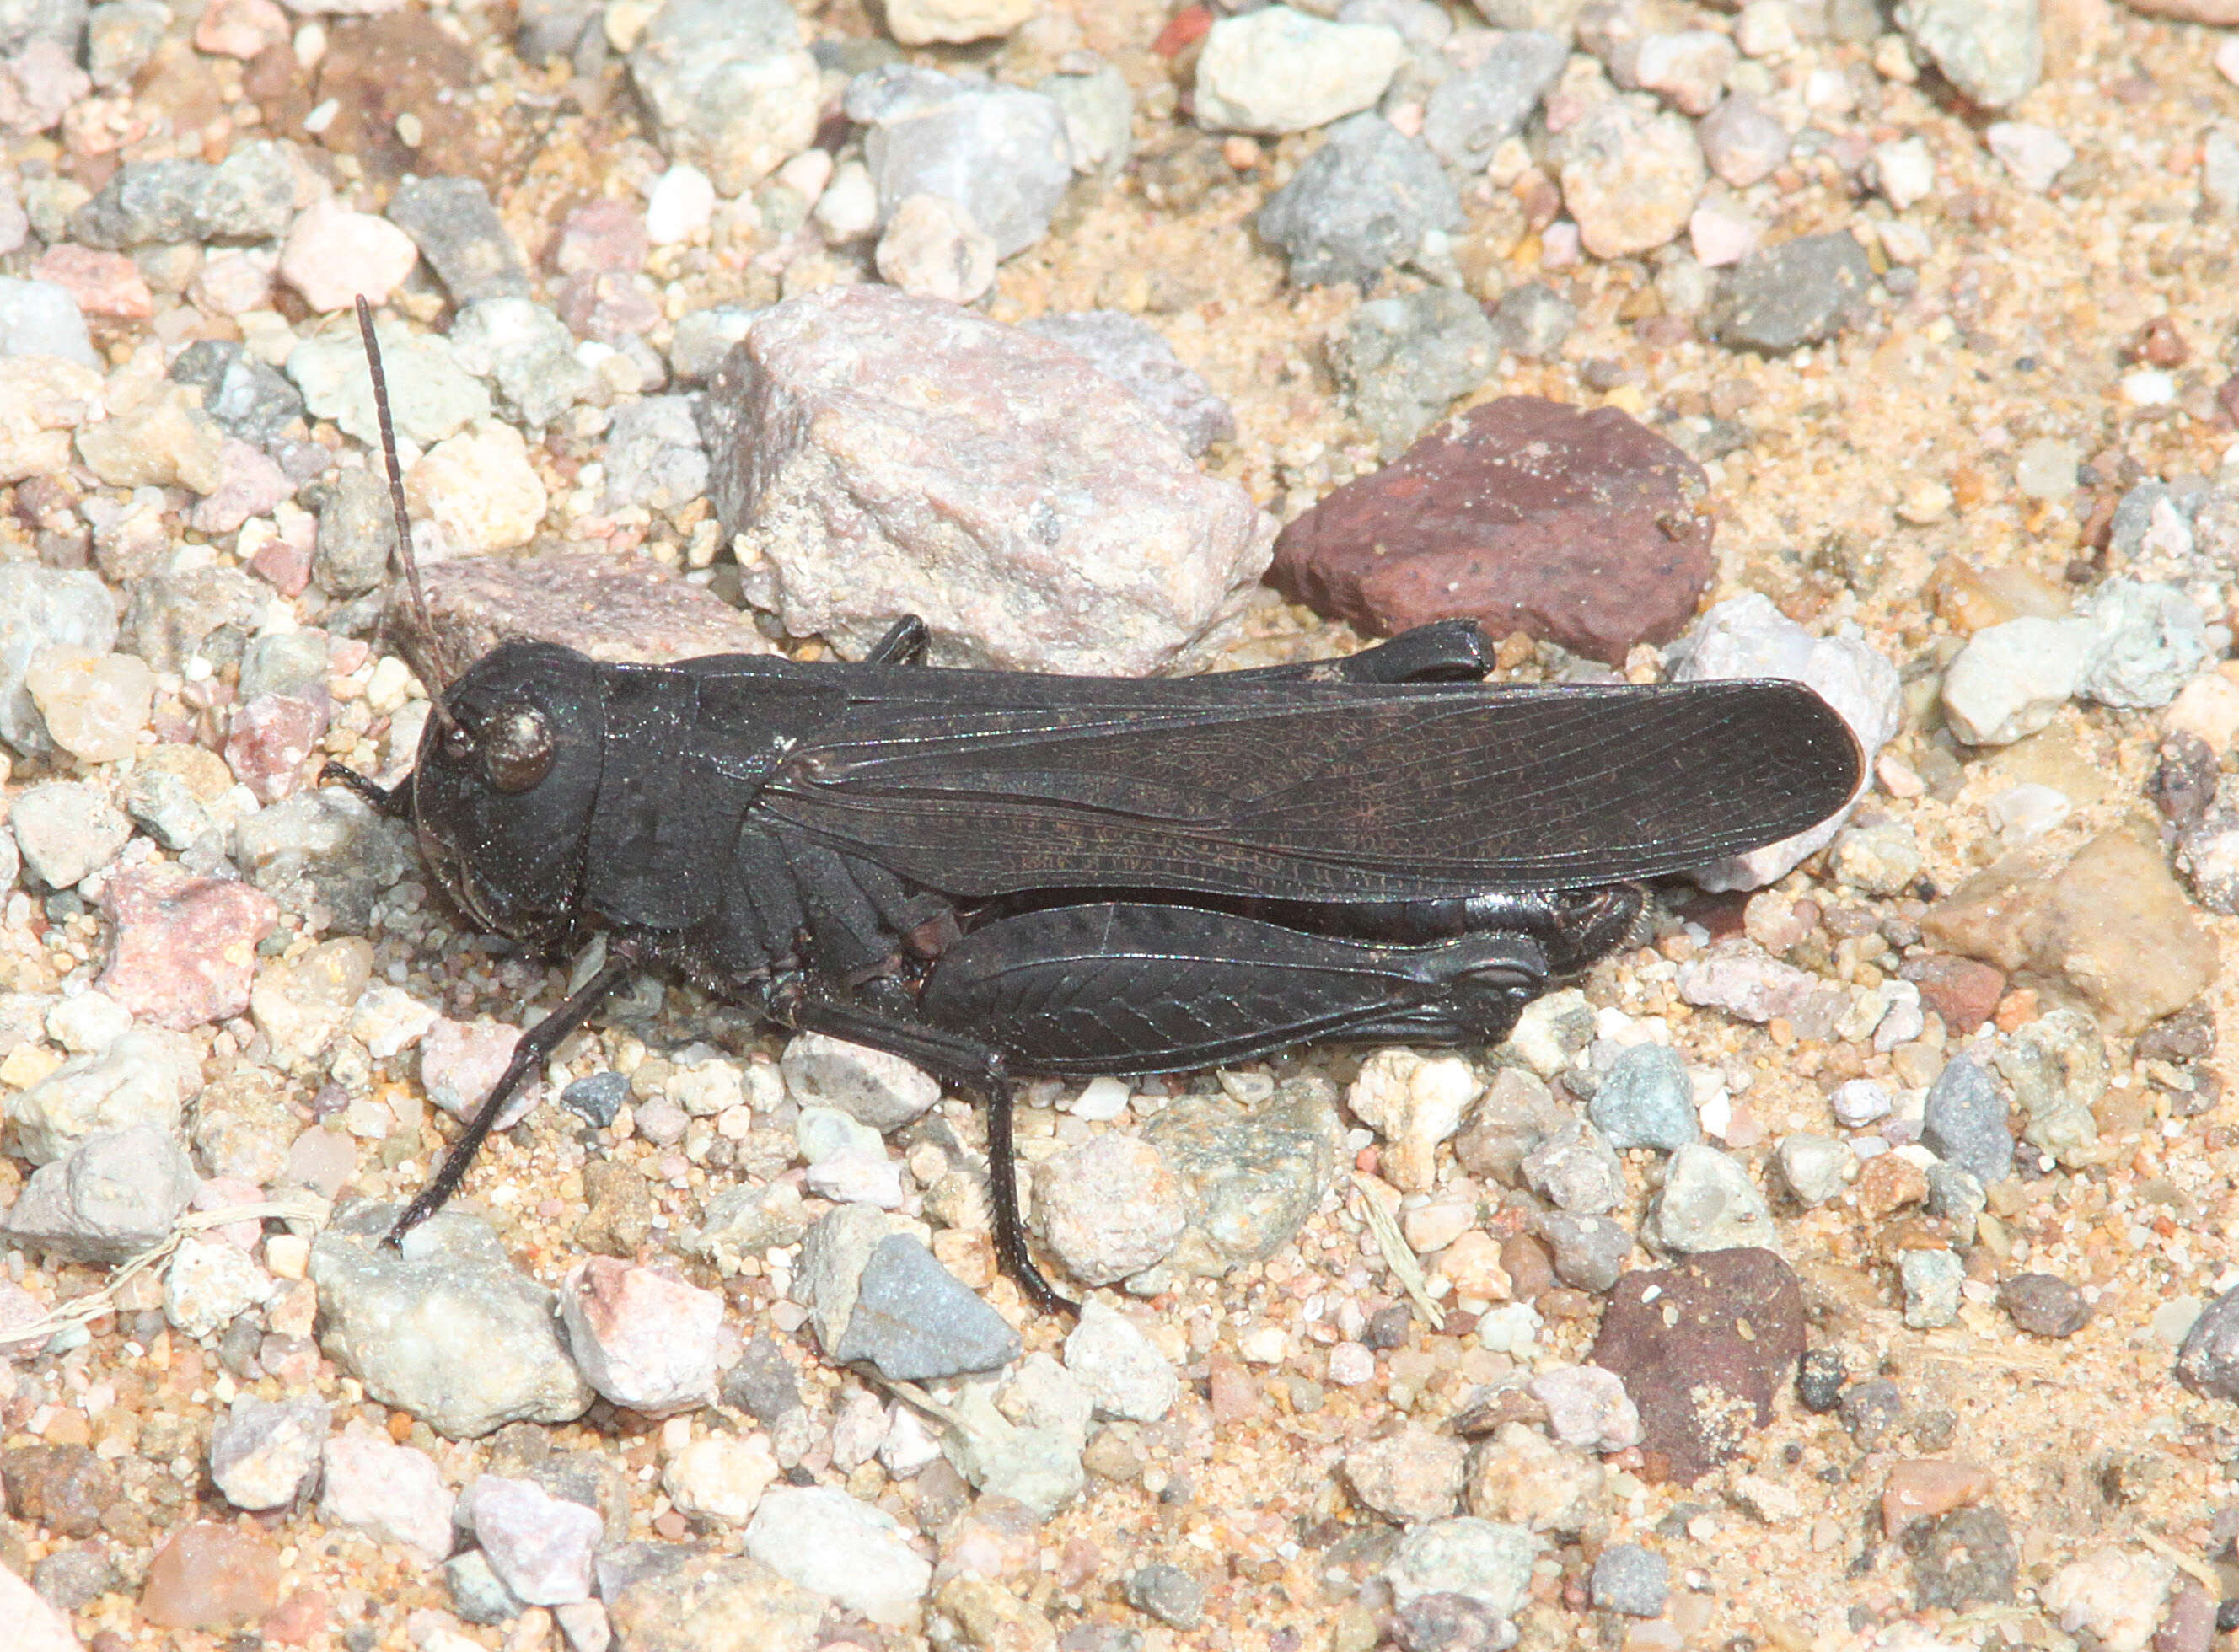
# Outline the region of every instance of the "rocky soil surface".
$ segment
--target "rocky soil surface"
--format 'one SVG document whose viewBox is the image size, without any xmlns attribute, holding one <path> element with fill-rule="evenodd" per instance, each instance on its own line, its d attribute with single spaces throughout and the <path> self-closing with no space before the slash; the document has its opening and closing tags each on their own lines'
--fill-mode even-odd
<svg viewBox="0 0 2239 1652">
<path fill-rule="evenodd" d="M 1167 7 L 1149 0 L 559 0 L 402 9 L 383 0 L 0 0 L 0 1643 L 25 1648 L 1087 1652 L 2043 1648 L 2204 1652 L 2239 1613 L 2239 1125 L 2226 1091 L 2239 932 L 2239 10 L 2223 0 L 1321 0 Z M 1079 1322 L 1033 1310 L 994 1266 L 981 1118 L 908 1064 L 650 980 L 562 1045 L 445 1211 L 396 1251 L 378 1240 L 575 968 L 495 943 L 445 900 L 406 829 L 317 779 L 329 760 L 392 782 L 410 767 L 437 683 L 508 636 L 562 640 L 602 660 L 860 656 L 902 612 L 928 619 L 936 663 L 1142 675 L 1328 658 L 1425 619 L 1480 620 L 1507 680 L 1584 684 L 1789 676 L 1817 687 L 1858 736 L 1870 780 L 1837 820 L 1673 880 L 1633 945 L 1536 1005 L 1498 1048 L 1312 1050 L 1214 1074 L 1026 1085 L 1019 1127 L 1040 1256 L 1086 1303 Z M 375 305 L 428 607 L 392 600 L 390 512 L 353 300 Z"/>
</svg>

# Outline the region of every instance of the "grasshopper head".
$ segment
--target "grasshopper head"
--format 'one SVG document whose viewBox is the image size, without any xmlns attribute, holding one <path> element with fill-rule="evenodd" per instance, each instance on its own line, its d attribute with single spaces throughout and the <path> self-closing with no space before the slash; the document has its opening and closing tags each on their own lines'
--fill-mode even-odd
<svg viewBox="0 0 2239 1652">
<path fill-rule="evenodd" d="M 412 782 L 413 813 L 422 855 L 457 903 L 486 929 L 532 945 L 557 945 L 574 927 L 587 844 L 600 781 L 605 731 L 597 665 L 575 651 L 549 643 L 508 642 L 490 652 L 444 692 L 450 719 L 431 718 L 421 744 Z"/>
</svg>

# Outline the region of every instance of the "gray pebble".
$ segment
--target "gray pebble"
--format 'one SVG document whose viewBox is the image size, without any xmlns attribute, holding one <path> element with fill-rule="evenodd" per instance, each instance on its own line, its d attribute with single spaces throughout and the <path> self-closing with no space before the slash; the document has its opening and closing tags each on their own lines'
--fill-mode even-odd
<svg viewBox="0 0 2239 1652">
<path fill-rule="evenodd" d="M 615 1071 L 601 1071 L 571 1082 L 561 1093 L 561 1105 L 597 1129 L 611 1126 L 631 1091 L 628 1078 Z"/>
<path fill-rule="evenodd" d="M 1451 75 L 1432 92 L 1425 106 L 1421 134 L 1424 143 L 1447 165 L 1465 173 L 1483 170 L 1498 144 L 1520 131 L 1568 60 L 1568 47 L 1558 36 L 1535 30 L 1504 32 L 1476 68 Z"/>
<path fill-rule="evenodd" d="M 742 1359 L 722 1378 L 721 1397 L 723 1403 L 747 1413 L 766 1427 L 773 1426 L 781 1416 L 801 1406 L 798 1383 L 792 1366 L 776 1343 L 767 1333 L 758 1333 L 747 1345 Z"/>
<path fill-rule="evenodd" d="M 285 235 L 294 215 L 296 172 L 281 145 L 269 139 L 237 143 L 223 163 L 214 166 L 196 158 L 131 162 L 119 169 L 100 192 L 72 216 L 72 237 L 87 245 L 107 249 L 135 248 L 156 243 L 270 241 Z"/>
<path fill-rule="evenodd" d="M 445 1581 L 455 1613 L 467 1623 L 488 1626 L 506 1623 L 519 1616 L 526 1606 L 493 1570 L 487 1555 L 478 1548 L 457 1553 L 444 1563 Z"/>
<path fill-rule="evenodd" d="M 1703 1138 L 1690 1080 L 1684 1064 L 1675 1052 L 1659 1044 L 1644 1044 L 1622 1052 L 1604 1075 L 1589 1107 L 1589 1117 L 1617 1150 L 1645 1147 L 1668 1152 Z"/>
<path fill-rule="evenodd" d="M 595 1397 L 562 1345 L 553 1309 L 554 1293 L 515 1271 L 495 1234 L 481 1220 L 459 1211 L 442 1211 L 408 1235 L 400 1252 L 382 1243 L 397 1207 L 373 1203 L 346 1211 L 314 1241 L 309 1274 L 317 1289 L 325 1351 L 384 1403 L 404 1410 L 452 1438 L 474 1437 L 515 1421 L 565 1422 L 581 1415 Z"/>
<path fill-rule="evenodd" d="M 1495 330 L 1478 303 L 1464 292 L 1435 286 L 1418 293 L 1369 301 L 1360 305 L 1332 348 L 1332 366 L 1350 393 L 1353 414 L 1377 437 L 1385 459 L 1395 459 L 1457 399 L 1480 386 L 1492 371 L 1498 355 Z"/>
<path fill-rule="evenodd" d="M 169 376 L 176 381 L 203 389 L 203 408 L 228 434 L 261 447 L 270 447 L 304 411 L 302 395 L 278 370 L 247 355 L 237 342 L 203 340 L 190 344 L 173 363 Z"/>
<path fill-rule="evenodd" d="M 2082 696 L 2122 710 L 2153 709 L 2168 705 L 2209 658 L 2205 619 L 2197 605 L 2173 586 L 2111 578 L 2102 584 L 2082 607 L 2082 614 L 2096 627 L 2097 634 L 2077 688 Z"/>
<path fill-rule="evenodd" d="M 1198 374 L 1183 364 L 1166 339 L 1145 320 L 1122 311 L 1052 312 L 1022 323 L 1022 330 L 1061 344 L 1135 394 L 1175 429 L 1193 455 L 1202 455 L 1214 442 L 1233 440 L 1237 430 L 1232 409 Z"/>
<path fill-rule="evenodd" d="M 1751 1246 L 1779 1251 L 1778 1237 L 1763 1195 L 1740 1162 L 1716 1148 L 1699 1143 L 1682 1146 L 1674 1152 L 1644 1225 L 1644 1235 L 1668 1251 L 1684 1254 Z"/>
<path fill-rule="evenodd" d="M 523 295 L 502 295 L 480 299 L 462 307 L 448 335 L 460 366 L 492 386 L 500 407 L 531 426 L 546 427 L 595 391 L 597 376 L 577 358 L 575 336 L 554 311 Z"/>
<path fill-rule="evenodd" d="M 1157 1563 L 1139 1568 L 1128 1575 L 1122 1586 L 1128 1604 L 1173 1629 L 1185 1630 L 1194 1628 L 1203 1616 L 1204 1589 L 1188 1572 L 1170 1564 Z"/>
<path fill-rule="evenodd" d="M 2216 1399 L 2239 1399 L 2239 1288 L 2217 1296 L 2197 1317 L 2180 1348 L 2174 1370 L 2178 1380 L 2190 1391 Z"/>
<path fill-rule="evenodd" d="M 199 240 L 199 207 L 213 167 L 200 159 L 179 158 L 129 163 L 119 168 L 103 189 L 72 216 L 71 237 L 84 245 L 103 249 L 127 248 L 151 242 L 178 242 Z"/>
<path fill-rule="evenodd" d="M 1596 1559 L 1591 1576 L 1591 1598 L 1597 1608 L 1642 1618 L 1655 1618 L 1663 1616 L 1669 1596 L 1670 1565 L 1664 1556 L 1635 1543 L 1616 1543 L 1606 1547 Z"/>
<path fill-rule="evenodd" d="M 2076 1284 L 2054 1275 L 2036 1271 L 2013 1276 L 2000 1284 L 1999 1300 L 2017 1329 L 2030 1335 L 2058 1339 L 2074 1335 L 2089 1322 L 2093 1310 Z"/>
<path fill-rule="evenodd" d="M 708 1200 L 700 1226 L 681 1240 L 689 1251 L 714 1259 L 758 1254 L 771 1247 L 799 1243 L 812 1224 L 800 1191 L 792 1183 L 781 1181 L 761 1186 L 741 1185 L 725 1188 Z"/>
<path fill-rule="evenodd" d="M 1153 1423 L 1164 1418 L 1179 1397 L 1179 1378 L 1173 1367 L 1134 1321 L 1092 1297 L 1084 1302 L 1080 1320 L 1065 1342 L 1065 1364 L 1091 1396 L 1098 1416 Z"/>
<path fill-rule="evenodd" d="M 218 567 L 147 578 L 136 582 L 118 637 L 119 648 L 135 654 L 157 671 L 179 671 L 197 654 L 216 667 L 237 663 L 247 640 L 263 622 L 269 589 L 239 569 Z"/>
<path fill-rule="evenodd" d="M 1715 337 L 1726 346 L 1781 354 L 1826 339 L 1850 324 L 1874 278 L 1870 264 L 1857 241 L 1844 231 L 1800 237 L 1750 256 L 1730 271 L 1712 306 L 1710 322 Z"/>
<path fill-rule="evenodd" d="M 833 1357 L 842 1363 L 867 1359 L 891 1380 L 922 1381 L 995 1370 L 1018 1357 L 1021 1348 L 1017 1333 L 987 1304 L 954 1278 L 919 1240 L 897 1233 L 884 1239 L 870 1253 L 859 1279 L 854 1307 Z"/>
<path fill-rule="evenodd" d="M 1774 1161 L 1782 1178 L 1797 1202 L 1810 1208 L 1825 1204 L 1841 1195 L 1857 1163 L 1856 1154 L 1848 1144 L 1837 1138 L 1797 1131 L 1782 1138 L 1776 1151 Z"/>
<path fill-rule="evenodd" d="M 0 1229 L 12 1243 L 61 1259 L 105 1264 L 122 1263 L 163 1240 L 201 1184 L 192 1164 L 169 1131 L 147 1123 L 125 1129 L 87 1138 L 63 1157 L 33 1171 Z"/>
<path fill-rule="evenodd" d="M 1877 1377 L 1850 1383 L 1841 1390 L 1835 1407 L 1840 1421 L 1859 1447 L 1870 1450 L 1889 1437 L 1905 1415 L 1903 1396 L 1894 1383 L 1887 1378 Z"/>
<path fill-rule="evenodd" d="M 319 509 L 319 523 L 312 570 L 314 581 L 322 591 L 337 597 L 356 596 L 380 586 L 387 577 L 395 541 L 391 500 L 384 481 L 369 466 L 338 470 Z"/>
<path fill-rule="evenodd" d="M 82 782 L 54 781 L 30 787 L 15 800 L 11 818 L 14 836 L 26 869 L 49 890 L 71 888 L 90 873 L 110 865 L 123 850 L 133 830 L 129 819 L 93 786 Z"/>
<path fill-rule="evenodd" d="M 1751 96 L 1737 95 L 1726 97 L 1698 124 L 1698 136 L 1711 169 L 1733 188 L 1746 188 L 1763 180 L 1788 158 L 1791 147 L 1791 135 L 1778 116 Z"/>
<path fill-rule="evenodd" d="M 1558 354 L 1577 322 L 1577 308 L 1546 282 L 1533 282 L 1505 293 L 1496 307 L 1492 319 L 1498 345 L 1504 352 L 1531 360 L 1551 360 Z"/>
<path fill-rule="evenodd" d="M 1401 1608 L 1425 1594 L 1445 1592 L 1463 1594 L 1504 1616 L 1511 1616 L 1525 1602 L 1535 1561 L 1545 1542 L 1525 1526 L 1465 1516 L 1425 1522 L 1409 1530 L 1392 1552 L 1384 1572 Z"/>
<path fill-rule="evenodd" d="M 0 565 L 0 738 L 25 756 L 38 756 L 56 750 L 42 716 L 24 682 L 32 658 L 48 646 L 64 645 L 106 654 L 116 647 L 118 633 L 116 612 L 102 578 L 91 572 L 54 570 L 19 562 Z"/>
<path fill-rule="evenodd" d="M 250 881 L 278 900 L 284 910 L 307 915 L 313 900 L 324 909 L 327 922 L 355 933 L 370 922 L 373 906 L 412 866 L 409 826 L 378 817 L 361 800 L 336 787 L 316 792 L 300 792 L 243 820 L 236 833 L 236 853 Z"/>
<path fill-rule="evenodd" d="M 765 1494 L 744 1534 L 745 1554 L 785 1579 L 831 1597 L 842 1608 L 888 1623 L 914 1616 L 931 1581 L 932 1565 L 908 1545 L 902 1527 L 892 1516 L 834 1487 L 775 1487 Z M 741 1645 L 787 1643 L 746 1639 Z"/>
<path fill-rule="evenodd" d="M 1897 9 L 1896 20 L 1915 45 L 1967 98 L 1988 109 L 2001 109 L 2018 101 L 2039 83 L 2043 68 L 2043 44 L 2036 0 L 1907 0 Z"/>
<path fill-rule="evenodd" d="M 1379 115 L 1365 111 L 1332 124 L 1324 143 L 1257 215 L 1258 232 L 1288 255 L 1290 280 L 1296 286 L 1372 281 L 1383 270 L 1415 255 L 1427 229 L 1456 229 L 1463 220 L 1459 199 L 1436 156 L 1422 143 L 1402 134 Z"/>
<path fill-rule="evenodd" d="M 606 437 L 606 509 L 638 506 L 656 512 L 672 511 L 706 494 L 710 466 L 694 411 L 695 398 L 681 395 L 647 396 L 617 408 Z"/>
<path fill-rule="evenodd" d="M 1575 1215 L 1601 1216 L 1616 1208 L 1624 1198 L 1624 1165 L 1611 1144 L 1589 1124 L 1574 1118 L 1550 1131 L 1524 1159 L 1520 1168 L 1526 1184 L 1560 1210 Z"/>
<path fill-rule="evenodd" d="M 1927 1094 L 1923 1116 L 1921 1143 L 1943 1159 L 1967 1171 L 1985 1185 L 2006 1179 L 2012 1171 L 2014 1141 L 2006 1124 L 2007 1103 L 1990 1074 L 1974 1060 L 1963 1053 L 1951 1058 Z"/>
<path fill-rule="evenodd" d="M 73 1544 L 56 1549 L 39 1562 L 31 1573 L 31 1586 L 39 1596 L 59 1612 L 71 1615 L 84 1609 L 104 1594 L 124 1590 L 124 1580 L 105 1551 L 96 1543 Z"/>
<path fill-rule="evenodd" d="M 90 10 L 85 20 L 85 65 L 96 85 L 107 93 L 130 83 L 163 43 L 163 30 L 170 26 L 170 9 L 158 0 L 111 0 Z"/>
<path fill-rule="evenodd" d="M 309 689 L 324 689 L 330 663 L 325 640 L 314 632 L 296 631 L 255 637 L 245 647 L 240 666 L 239 692 L 243 701 L 263 693 L 301 695 Z"/>
<path fill-rule="evenodd" d="M 1186 1251 L 1204 1244 L 1199 1259 L 1214 1271 L 1271 1256 L 1292 1239 L 1319 1205 L 1333 1178 L 1339 1134 L 1334 1086 L 1320 1074 L 1307 1073 L 1282 1083 L 1272 1098 L 1248 1108 L 1219 1096 L 1192 1096 L 1173 1103 L 1146 1124 L 1143 1134 L 1190 1195 L 1191 1226 L 1182 1243 Z"/>
<path fill-rule="evenodd" d="M 847 89 L 849 116 L 870 126 L 863 154 L 877 189 L 882 217 L 890 216 L 907 196 L 924 192 L 951 201 L 994 243 L 997 258 L 1007 258 L 1042 238 L 1074 175 L 1064 110 L 1046 96 L 980 79 L 894 65 L 859 77 Z"/>
<path fill-rule="evenodd" d="M 1972 1244 L 1978 1220 L 1987 1208 L 1987 1196 L 1983 1183 L 1966 1169 L 1940 1160 L 1928 1167 L 1925 1172 L 1930 1190 L 1929 1213 L 1950 1224 L 1961 1244 Z"/>
<path fill-rule="evenodd" d="M 456 176 L 410 178 L 398 186 L 386 211 L 389 220 L 410 236 L 458 307 L 491 297 L 528 295 L 529 277 L 519 253 L 481 181 Z"/>
<path fill-rule="evenodd" d="M 1904 1301 L 1904 1323 L 1914 1329 L 1936 1329 L 1952 1324 L 1957 1317 L 1965 1267 L 1959 1257 L 1950 1250 L 1907 1250 L 1899 1256 L 1899 1274 Z"/>
<path fill-rule="evenodd" d="M 674 0 L 658 10 L 628 56 L 631 76 L 670 160 L 700 166 L 724 196 L 746 195 L 766 175 L 814 142 L 822 97 L 816 61 L 801 49 L 800 23 L 788 0 Z"/>
<path fill-rule="evenodd" d="M 446 338 L 378 324 L 376 330 L 396 435 L 427 447 L 490 414 L 490 397 L 482 383 L 462 368 Z M 346 432 L 377 450 L 380 435 L 364 351 L 355 334 L 338 332 L 308 338 L 292 348 L 285 366 L 314 415 L 332 420 Z"/>
<path fill-rule="evenodd" d="M 0 356 L 55 355 L 97 369 L 103 364 L 93 350 L 87 327 L 76 299 L 67 288 L 48 281 L 0 277 Z"/>
<path fill-rule="evenodd" d="M 1105 63 L 1085 73 L 1060 72 L 1044 77 L 1033 89 L 1056 103 L 1063 117 L 1073 165 L 1077 173 L 1112 177 L 1123 169 L 1133 152 L 1133 94 L 1125 76 L 1114 66 Z"/>
<path fill-rule="evenodd" d="M 1557 1211 L 1540 1216 L 1536 1229 L 1549 1247 L 1556 1276 L 1567 1286 L 1597 1295 L 1611 1289 L 1624 1271 L 1633 1247 L 1633 1237 L 1622 1224 L 1606 1217 Z"/>
<path fill-rule="evenodd" d="M 319 1462 L 332 1418 L 327 1403 L 310 1397 L 273 1403 L 243 1393 L 234 1399 L 229 1412 L 214 1425 L 208 1450 L 211 1480 L 233 1506 L 254 1512 L 282 1508 L 293 1501 Z"/>
<path fill-rule="evenodd" d="M 681 384 L 697 385 L 710 378 L 731 348 L 741 339 L 760 311 L 734 306 L 718 306 L 688 313 L 675 323 L 668 351 L 668 365 L 674 380 Z"/>
</svg>

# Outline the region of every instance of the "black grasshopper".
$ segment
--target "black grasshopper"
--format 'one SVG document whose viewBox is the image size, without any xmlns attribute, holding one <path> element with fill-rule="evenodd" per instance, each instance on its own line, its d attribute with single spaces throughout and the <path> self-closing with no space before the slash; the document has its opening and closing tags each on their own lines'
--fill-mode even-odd
<svg viewBox="0 0 2239 1652">
<path fill-rule="evenodd" d="M 440 688 L 413 773 L 393 790 L 340 773 L 380 808 L 413 821 L 427 863 L 477 925 L 548 954 L 605 934 L 608 962 L 522 1040 L 508 1070 L 395 1230 L 400 1234 L 448 1198 L 511 1093 L 635 969 L 673 970 L 788 1027 L 824 1032 L 899 1054 L 985 1102 L 1000 1263 L 1040 1304 L 1070 1307 L 1035 1271 L 1018 1215 L 1011 1131 L 1013 1075 L 1146 1074 L 1247 1060 L 1311 1040 L 1488 1045 L 1504 1038 L 1527 1002 L 1624 941 L 1638 926 L 1647 879 L 1779 839 L 1820 822 L 1851 797 L 1862 761 L 1847 725 L 1807 687 L 1777 680 L 1656 687 L 1488 686 L 1488 640 L 1473 622 L 1429 624 L 1341 660 L 1175 680 L 1126 680 L 927 667 L 924 625 L 904 617 L 862 664 L 720 655 L 664 667 L 601 664 L 552 643 L 507 642 Z M 373 368 L 400 535 L 409 545 L 377 360 Z"/>
</svg>

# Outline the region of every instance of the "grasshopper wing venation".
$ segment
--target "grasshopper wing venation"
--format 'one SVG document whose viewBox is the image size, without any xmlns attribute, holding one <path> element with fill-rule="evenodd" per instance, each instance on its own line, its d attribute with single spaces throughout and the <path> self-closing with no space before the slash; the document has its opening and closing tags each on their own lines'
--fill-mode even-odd
<svg viewBox="0 0 2239 1652">
<path fill-rule="evenodd" d="M 756 803 L 794 828 L 927 886 L 967 899 L 1050 888 L 1159 887 L 1266 899 L 1373 900 L 1448 897 L 1485 891 L 1579 886 L 1676 872 L 1788 837 L 1817 823 L 1848 801 L 1860 780 L 1861 753 L 1846 725 L 1814 692 L 1790 681 L 1739 680 L 1651 687 L 1432 685 L 1223 685 L 1220 677 L 1138 682 L 998 673 L 856 670 L 846 715 L 778 766 Z"/>
</svg>

